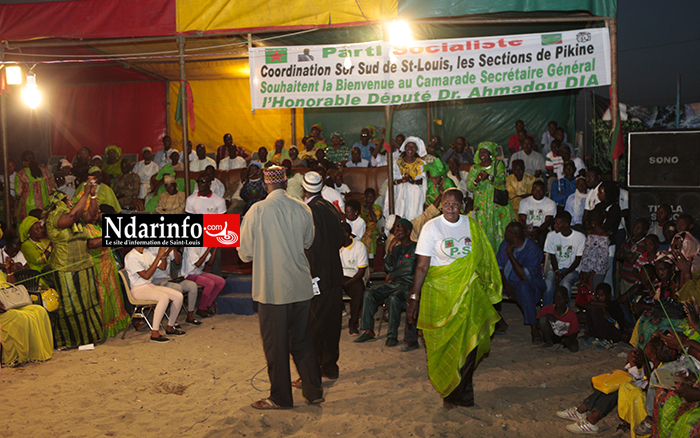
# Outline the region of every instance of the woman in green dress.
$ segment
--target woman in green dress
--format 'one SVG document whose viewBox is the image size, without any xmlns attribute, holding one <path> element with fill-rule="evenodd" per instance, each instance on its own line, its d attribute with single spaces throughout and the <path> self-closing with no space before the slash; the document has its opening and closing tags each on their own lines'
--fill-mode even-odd
<svg viewBox="0 0 700 438">
<path fill-rule="evenodd" d="M 17 224 L 21 223 L 27 216 L 29 212 L 35 209 L 45 210 L 49 193 L 56 188 L 54 179 L 46 166 L 38 164 L 35 160 L 34 153 L 28 150 L 22 153 L 22 162 L 23 168 L 16 172 L 15 181 L 15 187 L 17 199 Z"/>
<path fill-rule="evenodd" d="M 53 248 L 50 241 L 45 234 L 45 230 L 40 220 L 33 216 L 29 216 L 22 221 L 19 227 L 18 232 L 21 243 L 21 251 L 27 261 L 27 264 L 30 269 L 41 272 L 43 268 L 47 265 L 51 252 Z"/>
<path fill-rule="evenodd" d="M 113 182 L 118 176 L 122 174 L 121 163 L 122 149 L 114 145 L 109 145 L 105 150 L 106 158 L 106 162 L 102 165 L 101 170 L 106 173 L 110 175 L 110 181 L 106 181 L 109 183 Z"/>
<path fill-rule="evenodd" d="M 98 248 L 101 244 L 101 238 L 90 238 L 81 219 L 84 212 L 89 218 L 98 215 L 98 203 L 94 195 L 96 184 L 94 177 L 89 177 L 83 193 L 75 205 L 66 195 L 60 192 L 53 192 L 50 196 L 46 222 L 48 236 L 54 246 L 49 262 L 54 270 L 55 281 L 60 297 L 60 306 L 57 312 L 54 334 L 54 344 L 57 349 L 72 348 L 101 341 L 103 337 L 102 320 L 94 265 L 89 249 Z M 89 200 L 92 201 L 85 212 Z"/>
<path fill-rule="evenodd" d="M 102 311 L 102 325 L 104 336 L 109 337 L 115 336 L 129 325 L 130 317 L 124 308 L 123 297 L 120 285 L 117 264 L 113 254 L 112 248 L 99 246 L 101 247 L 91 249 L 95 271 L 98 280 L 97 282 L 100 306 Z M 100 215 L 86 222 L 87 231 L 90 238 L 102 238 L 102 229 L 100 225 Z M 106 213 L 115 214 L 114 209 L 107 205 L 103 205 L 99 208 Z"/>
<path fill-rule="evenodd" d="M 475 217 L 482 227 L 494 251 L 497 252 L 500 244 L 503 240 L 506 226 L 515 219 L 513 210 L 509 203 L 504 206 L 494 203 L 494 195 L 495 189 L 505 190 L 506 171 L 504 162 L 496 158 L 496 144 L 491 142 L 483 142 L 478 145 L 474 160 L 474 164 L 469 171 L 468 182 L 468 190 L 474 193 L 474 203 Z"/>
</svg>

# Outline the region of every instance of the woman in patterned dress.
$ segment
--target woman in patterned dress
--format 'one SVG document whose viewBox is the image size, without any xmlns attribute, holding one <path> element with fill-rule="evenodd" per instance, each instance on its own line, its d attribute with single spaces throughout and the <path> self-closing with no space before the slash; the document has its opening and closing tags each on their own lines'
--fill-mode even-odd
<svg viewBox="0 0 700 438">
<path fill-rule="evenodd" d="M 495 189 L 505 190 L 506 170 L 503 161 L 496 159 L 496 144 L 491 142 L 482 142 L 478 146 L 474 159 L 474 164 L 469 171 L 468 184 L 468 190 L 474 193 L 474 207 L 476 219 L 482 226 L 494 251 L 497 252 L 500 244 L 503 240 L 506 226 L 515 219 L 513 210 L 509 203 L 504 206 L 494 203 L 494 193 Z"/>
</svg>

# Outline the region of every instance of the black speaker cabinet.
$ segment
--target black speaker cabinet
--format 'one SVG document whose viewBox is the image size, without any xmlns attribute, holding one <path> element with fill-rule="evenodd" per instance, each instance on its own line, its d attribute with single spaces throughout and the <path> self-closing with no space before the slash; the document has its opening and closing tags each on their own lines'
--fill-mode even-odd
<svg viewBox="0 0 700 438">
<path fill-rule="evenodd" d="M 692 190 L 647 189 L 630 188 L 630 216 L 633 221 L 639 218 L 644 217 L 650 220 L 655 220 L 656 216 L 656 210 L 660 204 L 668 204 L 671 206 L 674 220 L 682 213 L 690 214 L 694 219 L 697 229 L 700 224 L 700 189 Z"/>
<path fill-rule="evenodd" d="M 628 149 L 628 187 L 633 188 L 663 188 L 700 189 L 700 131 L 665 131 L 663 132 L 634 132 L 629 134 Z"/>
</svg>

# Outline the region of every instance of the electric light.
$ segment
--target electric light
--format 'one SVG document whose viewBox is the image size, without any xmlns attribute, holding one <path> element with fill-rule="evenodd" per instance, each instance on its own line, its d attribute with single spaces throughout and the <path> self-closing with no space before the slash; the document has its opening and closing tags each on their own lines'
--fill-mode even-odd
<svg viewBox="0 0 700 438">
<path fill-rule="evenodd" d="M 42 97 L 40 92 L 37 87 L 36 82 L 36 78 L 34 74 L 30 73 L 27 76 L 26 84 L 22 91 L 21 95 L 22 99 L 28 107 L 32 109 L 36 109 L 41 103 Z"/>
<path fill-rule="evenodd" d="M 401 45 L 413 40 L 411 29 L 408 23 L 404 20 L 393 20 L 389 25 L 389 41 L 391 45 Z"/>
<path fill-rule="evenodd" d="M 22 71 L 20 66 L 15 65 L 5 66 L 7 85 L 22 85 Z"/>
</svg>

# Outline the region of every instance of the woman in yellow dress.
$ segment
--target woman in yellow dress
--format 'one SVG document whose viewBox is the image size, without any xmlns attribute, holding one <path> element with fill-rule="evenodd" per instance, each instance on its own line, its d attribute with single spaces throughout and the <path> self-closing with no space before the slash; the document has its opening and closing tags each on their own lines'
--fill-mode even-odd
<svg viewBox="0 0 700 438">
<path fill-rule="evenodd" d="M 13 366 L 34 361 L 43 361 L 51 359 L 53 350 L 53 338 L 49 316 L 44 307 L 32 304 L 16 309 L 6 310 L 0 302 L 0 341 L 2 345 L 2 365 L 7 366 Z M 7 282 L 6 274 L 0 270 L 0 286 Z"/>
</svg>

